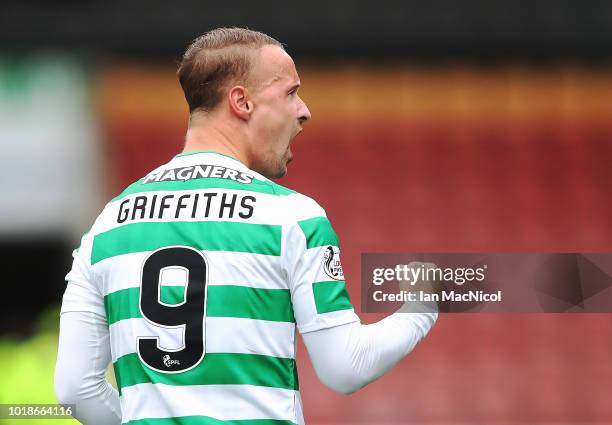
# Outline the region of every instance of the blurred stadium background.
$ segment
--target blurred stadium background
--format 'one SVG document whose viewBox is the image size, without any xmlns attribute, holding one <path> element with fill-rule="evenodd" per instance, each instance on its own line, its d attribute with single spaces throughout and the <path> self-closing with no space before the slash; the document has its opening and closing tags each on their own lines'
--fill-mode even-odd
<svg viewBox="0 0 612 425">
<path fill-rule="evenodd" d="M 192 38 L 216 26 L 243 26 L 267 32 L 285 43 L 297 62 L 303 85 L 300 93 L 314 116 L 294 145 L 295 160 L 281 183 L 316 198 L 326 209 L 340 237 L 348 286 L 354 305 L 360 307 L 360 253 L 394 251 L 612 251 L 612 3 L 608 1 L 434 1 L 330 2 L 315 0 L 301 4 L 277 1 L 210 4 L 194 1 L 165 2 L 39 1 L 5 1 L 0 7 L 0 186 L 0 250 L 5 274 L 0 309 L 0 403 L 52 403 L 59 306 L 72 251 L 106 200 L 131 182 L 180 151 L 188 113 L 174 75 L 176 61 Z M 409 423 L 464 424 L 612 424 L 612 314 L 552 315 L 457 314 L 443 316 L 424 344 L 385 377 L 350 397 L 336 395 L 319 383 L 301 345 L 299 356 L 301 389 L 308 424 Z M 382 316 L 360 314 L 366 323 Z"/>
</svg>

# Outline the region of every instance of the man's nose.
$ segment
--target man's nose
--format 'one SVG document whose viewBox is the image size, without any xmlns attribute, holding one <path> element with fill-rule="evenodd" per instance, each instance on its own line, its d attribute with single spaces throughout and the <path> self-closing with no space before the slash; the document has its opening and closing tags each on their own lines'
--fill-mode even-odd
<svg viewBox="0 0 612 425">
<path fill-rule="evenodd" d="M 300 115 L 298 119 L 299 119 L 300 124 L 301 124 L 310 119 L 311 119 L 311 114 L 308 108 L 304 102 L 300 97 L 301 104 Z"/>
</svg>

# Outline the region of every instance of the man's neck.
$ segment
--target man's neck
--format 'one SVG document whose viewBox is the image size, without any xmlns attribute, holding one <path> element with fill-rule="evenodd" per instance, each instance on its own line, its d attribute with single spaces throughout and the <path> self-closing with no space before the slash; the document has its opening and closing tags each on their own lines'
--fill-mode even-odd
<svg viewBox="0 0 612 425">
<path fill-rule="evenodd" d="M 206 125 L 200 121 L 198 122 L 191 121 L 185 139 L 185 143 L 183 152 L 204 151 L 212 151 L 234 157 L 248 167 L 250 167 L 250 159 L 245 145 L 237 142 L 238 138 L 236 133 L 233 129 L 217 125 Z"/>
</svg>

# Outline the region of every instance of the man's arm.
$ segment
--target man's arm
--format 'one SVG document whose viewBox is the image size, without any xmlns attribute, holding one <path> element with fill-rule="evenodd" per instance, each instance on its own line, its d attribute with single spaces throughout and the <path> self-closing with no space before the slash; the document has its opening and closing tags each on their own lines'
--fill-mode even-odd
<svg viewBox="0 0 612 425">
<path fill-rule="evenodd" d="M 383 375 L 412 350 L 421 339 L 425 337 L 437 319 L 437 313 L 407 313 L 397 312 L 376 323 L 366 325 L 356 322 L 301 334 L 318 377 L 327 386 L 338 393 L 349 394 L 354 392 Z"/>
<path fill-rule="evenodd" d="M 298 214 L 295 225 L 289 226 L 284 234 L 284 263 L 287 273 L 297 327 L 302 335 L 314 367 L 321 381 L 334 390 L 343 393 L 351 393 L 381 376 L 412 350 L 417 343 L 427 334 L 437 319 L 437 309 L 432 306 L 416 306 L 406 303 L 399 311 L 375 324 L 362 325 L 353 308 L 346 290 L 340 258 L 339 242 L 337 236 L 323 210 L 313 201 L 299 195 L 290 200 Z"/>
<path fill-rule="evenodd" d="M 406 302 L 397 312 L 374 324 L 366 325 L 356 322 L 303 334 L 303 338 L 318 377 L 326 385 L 335 391 L 346 394 L 354 392 L 380 377 L 394 366 L 414 348 L 418 342 L 426 336 L 437 320 L 438 306 L 436 302 Z M 417 288 L 422 291 L 430 293 L 441 291 L 442 285 L 438 282 L 419 280 L 414 287 L 406 282 L 400 282 L 400 290 L 413 290 Z M 435 264 L 429 263 L 414 262 L 407 266 L 412 267 L 438 268 Z"/>
<path fill-rule="evenodd" d="M 57 400 L 61 404 L 76 404 L 73 416 L 84 424 L 109 425 L 119 425 L 121 421 L 121 412 L 118 392 L 105 380 L 105 373 L 110 360 L 110 351 L 108 327 L 104 318 L 92 312 L 66 312 L 61 315 L 60 324 L 60 332 L 57 361 L 55 373 L 55 391 Z"/>
<path fill-rule="evenodd" d="M 92 270 L 90 261 L 93 239 L 91 231 L 82 238 L 80 248 L 73 252 L 74 261 L 71 269 L 66 278 L 68 282 L 62 301 L 58 353 L 55 374 L 55 396 L 61 404 L 76 404 L 73 416 L 84 424 L 121 424 L 121 412 L 118 392 L 105 380 L 105 372 L 111 360 L 109 334 L 104 305 L 104 298 L 99 289 L 95 275 Z"/>
</svg>

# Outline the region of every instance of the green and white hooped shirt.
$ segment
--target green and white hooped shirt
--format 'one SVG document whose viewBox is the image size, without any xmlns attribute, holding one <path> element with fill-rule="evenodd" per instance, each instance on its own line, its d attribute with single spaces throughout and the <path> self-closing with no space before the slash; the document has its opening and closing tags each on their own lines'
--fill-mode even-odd
<svg viewBox="0 0 612 425">
<path fill-rule="evenodd" d="M 82 286 L 99 295 L 63 303 L 62 311 L 89 311 L 105 316 L 109 327 L 112 361 L 120 393 L 122 423 L 131 425 L 210 424 L 286 425 L 303 423 L 295 356 L 296 345 L 295 328 L 304 333 L 358 321 L 346 291 L 340 260 L 338 239 L 322 208 L 314 200 L 279 185 L 254 172 L 235 159 L 213 152 L 193 152 L 179 155 L 130 186 L 108 203 L 75 252 L 73 267 L 67 277 L 69 284 Z"/>
</svg>

